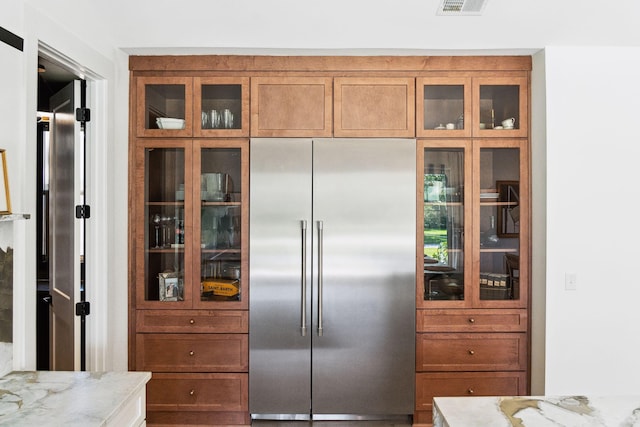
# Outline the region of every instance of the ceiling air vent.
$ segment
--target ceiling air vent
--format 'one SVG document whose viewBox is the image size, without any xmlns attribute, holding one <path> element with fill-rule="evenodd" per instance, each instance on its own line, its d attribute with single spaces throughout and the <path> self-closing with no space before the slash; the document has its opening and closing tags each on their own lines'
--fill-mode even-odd
<svg viewBox="0 0 640 427">
<path fill-rule="evenodd" d="M 442 0 L 437 12 L 437 15 L 481 15 L 485 6 L 487 0 Z"/>
</svg>

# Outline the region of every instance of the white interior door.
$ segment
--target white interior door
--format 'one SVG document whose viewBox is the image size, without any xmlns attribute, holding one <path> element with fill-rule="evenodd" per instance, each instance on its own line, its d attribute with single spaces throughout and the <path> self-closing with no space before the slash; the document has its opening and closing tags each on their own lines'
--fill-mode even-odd
<svg viewBox="0 0 640 427">
<path fill-rule="evenodd" d="M 81 318 L 75 314 L 76 303 L 81 300 L 81 263 L 84 220 L 75 218 L 75 205 L 83 205 L 83 178 L 84 172 L 83 139 L 80 123 L 75 118 L 76 107 L 80 107 L 81 94 L 80 81 L 76 79 L 51 98 L 52 117 L 50 156 L 50 204 L 49 213 L 50 235 L 50 290 L 52 297 L 50 315 L 50 370 L 79 370 L 81 366 Z"/>
</svg>

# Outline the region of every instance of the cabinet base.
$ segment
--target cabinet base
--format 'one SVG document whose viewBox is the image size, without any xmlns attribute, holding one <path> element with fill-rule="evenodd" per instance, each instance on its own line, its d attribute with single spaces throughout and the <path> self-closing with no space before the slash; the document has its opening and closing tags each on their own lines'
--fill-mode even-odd
<svg viewBox="0 0 640 427">
<path fill-rule="evenodd" d="M 200 426 L 216 426 L 220 427 L 227 426 L 250 426 L 251 420 L 248 412 L 226 412 L 204 411 L 147 411 L 147 426 L 153 426 L 157 427 L 167 425 Z"/>
</svg>

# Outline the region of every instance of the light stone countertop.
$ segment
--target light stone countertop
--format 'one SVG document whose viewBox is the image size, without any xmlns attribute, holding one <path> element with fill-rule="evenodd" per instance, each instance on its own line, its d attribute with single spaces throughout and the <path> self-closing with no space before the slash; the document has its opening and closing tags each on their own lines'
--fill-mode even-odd
<svg viewBox="0 0 640 427">
<path fill-rule="evenodd" d="M 148 372 L 72 372 L 50 371 L 27 371 L 23 372 L 11 372 L 0 378 L 0 425 L 21 426 L 63 426 L 67 427 L 76 426 L 86 427 L 107 425 L 129 401 L 134 398 L 136 393 L 143 389 L 152 375 Z"/>
<path fill-rule="evenodd" d="M 512 397 L 434 397 L 434 427 L 508 427 L 512 426 L 523 427 L 640 427 L 640 396 L 516 396 Z"/>
</svg>

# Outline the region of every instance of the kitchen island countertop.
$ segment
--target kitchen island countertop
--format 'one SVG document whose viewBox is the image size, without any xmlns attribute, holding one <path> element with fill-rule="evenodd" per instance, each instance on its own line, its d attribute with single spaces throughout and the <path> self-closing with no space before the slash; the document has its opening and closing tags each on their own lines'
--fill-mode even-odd
<svg viewBox="0 0 640 427">
<path fill-rule="evenodd" d="M 85 427 L 114 425 L 123 426 L 144 424 L 145 415 L 145 387 L 152 375 L 148 372 L 100 372 L 24 371 L 13 371 L 0 378 L 0 425 L 23 426 L 81 426 Z"/>
<path fill-rule="evenodd" d="M 527 427 L 574 426 L 591 427 L 640 427 L 640 396 L 508 396 L 504 397 L 434 397 L 434 427 L 508 427 L 512 426 Z"/>
</svg>

